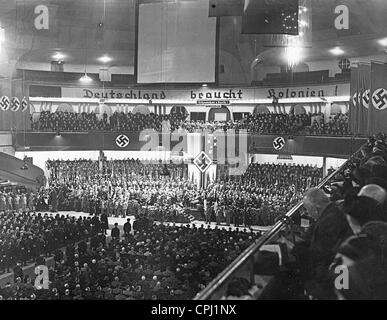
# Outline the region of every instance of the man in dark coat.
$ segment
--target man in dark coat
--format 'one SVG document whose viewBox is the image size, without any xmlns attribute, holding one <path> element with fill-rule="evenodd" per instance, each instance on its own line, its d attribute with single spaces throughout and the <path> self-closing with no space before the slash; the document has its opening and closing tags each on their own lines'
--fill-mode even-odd
<svg viewBox="0 0 387 320">
<path fill-rule="evenodd" d="M 15 283 L 17 278 L 24 279 L 23 271 L 20 263 L 18 262 L 16 266 L 15 266 L 13 270 L 14 274 L 14 281 Z"/>
<path fill-rule="evenodd" d="M 106 213 L 106 209 L 105 212 L 103 212 L 100 218 L 101 223 L 101 227 L 103 230 L 106 235 L 106 230 L 109 229 L 108 220 L 108 215 Z"/>
<path fill-rule="evenodd" d="M 136 219 L 133 223 L 133 231 L 135 232 L 139 230 L 140 229 L 139 225 L 139 221 L 137 220 Z"/>
<path fill-rule="evenodd" d="M 127 238 L 130 234 L 131 230 L 131 226 L 130 219 L 127 219 L 127 222 L 124 224 L 123 228 L 125 237 Z"/>
<path fill-rule="evenodd" d="M 120 236 L 120 229 L 118 227 L 118 223 L 116 223 L 115 222 L 114 227 L 111 231 L 111 236 L 113 240 L 119 240 Z"/>
<path fill-rule="evenodd" d="M 334 299 L 333 292 L 328 279 L 328 269 L 339 247 L 343 241 L 353 234 L 343 212 L 337 206 L 334 202 L 331 202 L 327 195 L 322 190 L 315 188 L 311 188 L 306 193 L 302 202 L 308 213 L 315 221 L 311 226 L 304 237 L 303 242 L 296 244 L 293 253 L 300 265 L 308 294 L 319 299 Z"/>
</svg>

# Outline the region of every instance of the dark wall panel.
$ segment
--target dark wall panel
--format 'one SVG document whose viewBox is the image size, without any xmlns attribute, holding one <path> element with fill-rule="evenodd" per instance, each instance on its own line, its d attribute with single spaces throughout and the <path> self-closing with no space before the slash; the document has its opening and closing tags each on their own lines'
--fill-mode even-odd
<svg viewBox="0 0 387 320">
<path fill-rule="evenodd" d="M 149 141 L 139 141 L 139 133 L 111 132 L 105 133 L 101 132 L 89 133 L 62 133 L 59 138 L 53 133 L 31 133 L 26 133 L 25 140 L 25 145 L 29 151 L 70 150 L 106 150 L 137 151 L 142 150 Z M 248 135 L 247 140 L 248 149 L 250 153 L 282 154 L 320 156 L 347 157 L 352 154 L 362 146 L 367 140 L 363 138 L 356 138 L 344 137 L 340 138 L 330 137 L 297 136 L 290 140 L 284 135 L 285 145 L 281 150 L 275 150 L 273 146 L 273 141 L 280 135 Z M 16 136 L 16 151 L 24 150 L 24 134 L 19 132 Z M 128 145 L 121 147 L 116 142 L 117 137 L 122 134 L 126 135 L 129 140 Z M 171 148 L 175 147 L 179 142 L 176 142 L 171 141 Z M 183 145 L 186 149 L 186 140 Z M 157 140 L 162 140 L 159 135 Z M 157 143 L 152 145 L 157 148 Z M 154 141 L 157 136 L 153 136 Z M 184 138 L 180 138 L 181 143 Z M 166 139 L 170 138 L 168 134 Z"/>
</svg>

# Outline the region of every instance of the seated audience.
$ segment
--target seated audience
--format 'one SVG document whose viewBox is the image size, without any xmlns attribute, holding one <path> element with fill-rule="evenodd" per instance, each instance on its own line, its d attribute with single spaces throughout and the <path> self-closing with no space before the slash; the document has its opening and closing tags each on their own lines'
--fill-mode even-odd
<svg viewBox="0 0 387 320">
<path fill-rule="evenodd" d="M 259 134 L 316 135 L 325 135 L 344 136 L 349 135 L 348 114 L 337 114 L 326 121 L 323 114 L 313 114 L 307 113 L 295 115 L 293 112 L 288 114 L 282 113 L 248 114 L 250 115 L 237 121 L 230 120 L 226 121 L 214 121 L 186 120 L 187 114 L 180 112 L 175 112 L 167 115 L 115 112 L 109 116 L 105 113 L 101 114 L 83 112 L 79 113 L 58 111 L 54 112 L 46 111 L 42 111 L 36 121 L 31 124 L 34 131 L 68 132 L 91 131 L 118 131 L 137 132 L 146 129 L 153 129 L 159 132 L 163 130 L 184 130 L 188 132 L 213 132 L 216 130 L 246 130 L 250 133 Z"/>
<path fill-rule="evenodd" d="M 92 299 L 121 300 L 172 300 L 191 299 L 258 237 L 254 233 L 242 231 L 224 231 L 217 229 L 209 229 L 186 226 L 178 227 L 173 227 L 162 225 L 152 225 L 144 232 L 137 232 L 124 239 L 111 241 L 107 245 L 97 239 L 84 250 L 80 250 L 80 245 L 67 247 L 65 258 L 60 257 L 56 258 L 55 266 L 50 268 L 50 286 L 48 290 L 38 290 L 28 283 L 15 286 L 10 285 L 0 290 L 0 294 L 4 299 L 11 300 L 29 299 L 38 300 L 88 300 Z"/>
</svg>

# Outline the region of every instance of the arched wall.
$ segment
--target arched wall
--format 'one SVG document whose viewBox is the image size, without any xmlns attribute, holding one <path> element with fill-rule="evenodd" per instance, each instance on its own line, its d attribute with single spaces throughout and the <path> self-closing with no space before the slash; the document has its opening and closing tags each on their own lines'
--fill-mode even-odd
<svg viewBox="0 0 387 320">
<path fill-rule="evenodd" d="M 227 119 L 225 120 L 228 121 L 231 119 L 231 113 L 229 109 L 225 106 L 220 107 L 222 108 L 211 108 L 208 113 L 208 121 L 216 121 L 215 119 L 217 115 L 225 115 L 223 116 Z"/>
</svg>

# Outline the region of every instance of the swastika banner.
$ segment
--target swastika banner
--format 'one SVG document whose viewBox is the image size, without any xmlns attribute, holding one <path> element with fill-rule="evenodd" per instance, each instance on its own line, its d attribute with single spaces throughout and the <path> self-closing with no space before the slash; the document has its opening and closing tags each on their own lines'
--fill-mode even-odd
<svg viewBox="0 0 387 320">
<path fill-rule="evenodd" d="M 367 134 L 368 114 L 369 103 L 370 95 L 370 72 L 371 72 L 369 64 L 358 64 L 357 67 L 352 68 L 351 73 L 351 97 L 349 114 L 351 133 L 365 135 Z"/>
<path fill-rule="evenodd" d="M 350 131 L 353 133 L 357 131 L 358 121 L 358 113 L 357 106 L 358 92 L 357 88 L 358 70 L 357 66 L 355 66 L 351 68 L 351 72 L 350 93 L 350 100 L 349 115 L 349 119 Z"/>
<path fill-rule="evenodd" d="M 371 81 L 370 98 L 370 102 L 368 112 L 368 134 L 375 134 L 381 132 L 387 132 L 387 64 L 383 63 L 375 62 L 371 62 Z"/>
</svg>

